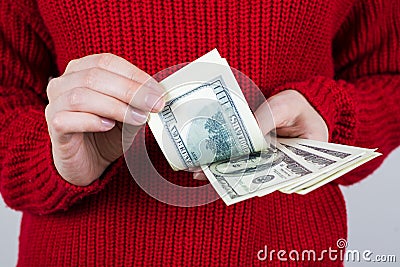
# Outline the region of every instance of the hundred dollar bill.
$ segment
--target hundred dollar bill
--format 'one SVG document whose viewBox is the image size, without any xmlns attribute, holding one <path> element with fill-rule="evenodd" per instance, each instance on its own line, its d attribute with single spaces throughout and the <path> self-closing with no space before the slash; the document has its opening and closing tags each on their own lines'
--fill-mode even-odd
<svg viewBox="0 0 400 267">
<path fill-rule="evenodd" d="M 282 192 L 287 193 L 291 193 L 296 191 L 298 187 L 312 180 L 325 179 L 323 178 L 343 167 L 343 165 L 361 158 L 364 155 L 369 151 L 366 149 L 341 145 L 339 150 L 337 145 L 319 141 L 294 138 L 290 139 L 284 138 L 278 138 L 279 143 L 291 151 L 303 160 L 313 165 L 315 172 L 318 172 L 318 176 L 310 178 L 299 179 L 295 182 L 279 190 Z"/>
<path fill-rule="evenodd" d="M 280 138 L 279 141 L 285 145 L 290 144 L 294 146 L 299 150 L 306 150 L 313 154 L 318 154 L 324 157 L 330 157 L 331 159 L 343 163 L 333 168 L 328 168 L 328 172 L 324 171 L 320 171 L 319 174 L 311 179 L 301 180 L 279 190 L 282 192 L 287 193 L 291 193 L 295 192 L 300 194 L 304 194 L 316 189 L 328 183 L 361 165 L 381 155 L 380 153 L 376 152 L 376 149 L 369 149 L 350 146 L 330 143 L 322 142 L 312 140 L 293 138 L 295 139 L 284 139 Z"/>
<path fill-rule="evenodd" d="M 219 161 L 251 154 L 266 147 L 266 143 L 255 119 L 237 82 L 226 60 L 220 57 L 218 51 L 214 50 L 208 54 L 191 63 L 159 83 L 166 89 L 166 103 L 164 109 L 157 114 L 151 114 L 148 123 L 161 149 L 169 163 L 174 170 L 180 170 L 193 168 Z"/>
<path fill-rule="evenodd" d="M 319 179 L 313 180 L 302 185 L 296 188 L 295 187 L 295 192 L 299 194 L 306 194 L 332 181 L 340 177 L 361 165 L 383 154 L 373 151 L 369 151 L 354 162 L 350 162 L 346 164 L 339 169 L 327 175 L 322 179 Z"/>
<path fill-rule="evenodd" d="M 265 195 L 274 191 L 299 178 L 309 176 L 314 176 L 315 173 L 303 164 L 295 159 L 295 155 L 277 143 L 276 147 L 272 145 L 265 151 L 254 153 L 246 157 L 239 158 L 234 160 L 229 160 L 212 163 L 208 166 L 202 166 L 203 170 L 210 182 L 226 204 L 229 205 L 257 196 Z"/>
<path fill-rule="evenodd" d="M 279 139 L 282 143 L 278 143 L 275 148 L 272 144 L 268 150 L 252 154 L 252 155 L 234 160 L 218 162 L 202 167 L 203 170 L 210 182 L 226 204 L 230 205 L 254 197 L 261 197 L 278 190 L 285 193 L 294 193 L 305 194 L 326 184 L 362 164 L 380 155 L 372 150 L 368 149 L 337 145 L 315 141 L 294 138 L 292 139 Z M 315 148 L 323 150 L 329 153 L 325 154 L 316 150 L 307 150 L 303 147 L 311 144 Z M 284 142 L 292 144 L 287 146 Z M 298 145 L 302 142 L 305 146 Z"/>
</svg>

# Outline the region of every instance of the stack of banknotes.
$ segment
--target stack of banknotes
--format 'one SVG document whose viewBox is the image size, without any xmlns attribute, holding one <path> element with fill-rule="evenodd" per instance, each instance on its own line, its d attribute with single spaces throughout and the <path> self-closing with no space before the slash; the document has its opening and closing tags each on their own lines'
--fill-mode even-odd
<svg viewBox="0 0 400 267">
<path fill-rule="evenodd" d="M 166 90 L 166 105 L 161 112 L 151 114 L 148 123 L 155 138 L 166 158 L 173 169 L 195 171 L 201 168 L 217 192 L 227 205 L 233 204 L 256 196 L 261 197 L 278 190 L 284 193 L 306 194 L 328 183 L 368 161 L 380 155 L 376 150 L 296 138 L 274 138 L 273 133 L 267 138 L 261 132 L 257 122 L 227 61 L 215 49 L 159 82 Z"/>
</svg>

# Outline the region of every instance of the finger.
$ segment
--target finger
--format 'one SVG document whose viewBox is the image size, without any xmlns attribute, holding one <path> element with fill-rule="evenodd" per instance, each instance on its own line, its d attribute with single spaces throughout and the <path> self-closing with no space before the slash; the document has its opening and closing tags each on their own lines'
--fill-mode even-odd
<svg viewBox="0 0 400 267">
<path fill-rule="evenodd" d="M 101 94 L 87 88 L 76 88 L 63 94 L 53 102 L 53 109 L 55 112 L 64 110 L 69 111 L 81 112 L 94 114 L 98 116 L 103 117 L 121 122 L 125 122 L 132 125 L 138 126 L 143 124 L 147 121 L 148 113 L 137 109 L 130 106 L 125 103 L 107 95 Z"/>
<path fill-rule="evenodd" d="M 198 180 L 207 180 L 207 179 L 206 175 L 202 172 L 194 172 L 193 175 L 193 179 Z"/>
<path fill-rule="evenodd" d="M 289 137 L 296 138 L 300 137 L 303 138 L 301 135 L 303 134 L 302 129 L 301 129 L 297 126 L 293 126 L 291 127 L 285 127 L 277 128 L 276 131 L 277 135 L 281 137 Z"/>
<path fill-rule="evenodd" d="M 61 140 L 63 136 L 69 134 L 73 133 L 94 132 L 103 132 L 108 131 L 115 126 L 115 121 L 97 116 L 93 114 L 80 112 L 61 111 L 54 114 L 48 123 L 49 128 L 51 136 Z"/>
<path fill-rule="evenodd" d="M 299 124 L 306 124 L 305 120 L 307 119 L 307 127 L 304 127 L 303 132 L 298 136 L 301 138 L 315 140 L 324 142 L 328 142 L 329 136 L 329 132 L 327 127 L 324 121 L 320 115 L 314 110 L 312 110 L 303 116 L 308 118 L 302 118 L 299 122 Z"/>
<path fill-rule="evenodd" d="M 159 85 L 150 87 L 144 85 L 140 83 L 109 71 L 97 68 L 93 68 L 77 72 L 74 72 L 51 80 L 48 87 L 49 100 L 53 101 L 66 91 L 70 90 L 74 88 L 84 87 L 115 98 L 132 106 L 145 111 L 159 112 L 164 106 L 164 101 L 162 97 L 165 91 Z"/>
<path fill-rule="evenodd" d="M 67 74 L 74 72 L 78 72 L 87 69 L 95 68 L 99 68 L 110 71 L 125 77 L 136 81 L 142 83 L 146 83 L 149 79 L 153 80 L 151 76 L 134 65 L 125 59 L 116 55 L 109 53 L 104 53 L 100 54 L 94 54 L 90 55 L 77 59 L 71 60 L 68 64 L 66 68 L 64 73 Z"/>
<path fill-rule="evenodd" d="M 301 114 L 301 104 L 294 99 L 285 91 L 278 94 L 267 99 L 267 102 L 270 108 L 274 123 L 276 128 L 290 127 L 294 125 L 297 117 Z"/>
<path fill-rule="evenodd" d="M 325 134 L 320 132 L 318 133 L 305 133 L 298 136 L 300 138 L 314 140 L 324 142 L 328 142 L 329 136 L 328 138 L 328 134 Z"/>
</svg>

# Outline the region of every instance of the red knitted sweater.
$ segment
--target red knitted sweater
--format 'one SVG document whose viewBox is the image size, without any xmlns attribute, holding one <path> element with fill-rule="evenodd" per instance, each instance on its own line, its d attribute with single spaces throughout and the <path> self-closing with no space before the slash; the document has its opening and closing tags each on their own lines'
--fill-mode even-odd
<svg viewBox="0 0 400 267">
<path fill-rule="evenodd" d="M 400 2 L 396 0 L 362 0 L 206 1 L 139 1 L 135 0 L 85 1 L 70 0 L 52 1 L 15 0 L 0 2 L 0 190 L 5 201 L 11 208 L 23 211 L 20 239 L 19 266 L 128 266 L 133 265 L 156 266 L 250 266 L 254 265 L 327 266 L 341 265 L 340 261 L 331 262 L 326 256 L 325 263 L 304 261 L 259 261 L 256 253 L 267 245 L 269 250 L 320 250 L 336 247 L 336 240 L 347 236 L 345 203 L 337 183 L 351 184 L 369 175 L 399 143 L 400 121 Z M 330 141 L 366 147 L 379 147 L 384 156 L 365 165 L 338 180 L 304 196 L 275 193 L 227 207 L 221 200 L 200 207 L 182 208 L 164 204 L 148 196 L 131 178 L 123 158 L 112 164 L 98 181 L 86 187 L 78 187 L 67 183 L 58 174 L 52 162 L 51 146 L 44 114 L 47 78 L 61 74 L 70 60 L 93 53 L 110 52 L 123 57 L 152 75 L 172 65 L 193 60 L 216 47 L 232 66 L 245 73 L 259 86 L 267 97 L 287 88 L 293 88 L 301 92 L 324 118 L 329 128 Z M 192 180 L 188 173 L 170 171 L 154 140 L 150 140 L 148 147 L 159 170 L 178 180 Z M 202 182 L 188 182 L 194 186 Z"/>
</svg>

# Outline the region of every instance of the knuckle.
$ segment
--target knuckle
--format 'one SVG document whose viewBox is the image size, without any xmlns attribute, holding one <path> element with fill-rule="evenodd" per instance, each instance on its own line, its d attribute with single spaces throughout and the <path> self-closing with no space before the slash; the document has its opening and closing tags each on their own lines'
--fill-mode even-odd
<svg viewBox="0 0 400 267">
<path fill-rule="evenodd" d="M 291 113 L 291 111 L 292 111 L 294 107 L 287 102 L 285 101 L 280 100 L 278 103 L 279 108 L 282 113 L 285 114 Z"/>
<path fill-rule="evenodd" d="M 47 88 L 49 90 L 55 88 L 55 86 L 57 82 L 57 79 L 59 78 L 53 78 L 49 80 Z"/>
<path fill-rule="evenodd" d="M 109 118 L 112 118 L 118 120 L 118 121 L 122 121 L 122 118 L 123 120 L 125 114 L 125 110 L 118 105 L 113 105 L 113 106 L 107 109 L 107 114 L 105 115 Z"/>
<path fill-rule="evenodd" d="M 137 93 L 138 89 L 138 83 L 132 80 L 129 80 L 127 86 L 127 88 L 125 92 L 124 98 L 127 103 L 131 103 L 132 102 L 134 98 Z"/>
<path fill-rule="evenodd" d="M 128 73 L 128 77 L 132 80 L 139 80 L 140 78 L 140 71 L 138 67 L 137 69 L 137 67 L 133 65 L 133 67 L 131 69 L 129 75 Z"/>
<path fill-rule="evenodd" d="M 63 132 L 64 130 L 65 125 L 62 118 L 61 117 L 57 112 L 52 118 L 50 122 L 50 125 L 52 129 L 57 132 Z"/>
<path fill-rule="evenodd" d="M 287 97 L 288 101 L 289 101 L 295 105 L 299 106 L 301 104 L 305 105 L 303 104 L 308 101 L 305 98 L 300 92 L 296 90 L 291 89 L 286 91 L 287 95 Z"/>
<path fill-rule="evenodd" d="M 84 76 L 84 78 L 83 85 L 89 88 L 94 88 L 100 72 L 98 68 L 91 68 L 87 70 Z"/>
<path fill-rule="evenodd" d="M 48 122 L 50 110 L 50 105 L 48 105 L 50 104 L 46 105 L 44 112 L 45 114 L 45 118 L 47 122 Z"/>
<path fill-rule="evenodd" d="M 65 70 L 65 72 L 68 70 L 74 69 L 74 68 L 77 64 L 79 60 L 80 59 L 74 59 L 70 61 L 69 61 Z"/>
<path fill-rule="evenodd" d="M 293 89 L 289 89 L 288 91 L 287 89 L 287 93 L 291 95 L 292 97 L 297 98 L 301 98 L 302 96 L 302 94 L 298 91 Z"/>
<path fill-rule="evenodd" d="M 288 124 L 288 122 L 293 115 L 294 111 L 294 108 L 291 103 L 287 102 L 285 97 L 281 96 L 274 96 L 269 103 L 272 115 L 274 119 L 274 123 L 276 124 L 276 127 L 284 126 Z"/>
<path fill-rule="evenodd" d="M 72 89 L 67 95 L 67 105 L 71 108 L 78 108 L 83 104 L 85 100 L 84 91 L 80 88 L 74 88 L 76 89 Z"/>
<path fill-rule="evenodd" d="M 101 53 L 103 54 L 99 54 L 98 59 L 96 66 L 101 67 L 99 68 L 103 67 L 106 67 L 110 65 L 113 55 L 110 53 Z"/>
<path fill-rule="evenodd" d="M 48 96 L 51 95 L 52 91 L 56 88 L 57 88 L 58 80 L 60 78 L 53 78 L 49 80 L 47 87 L 46 92 Z"/>
<path fill-rule="evenodd" d="M 273 113 L 276 112 L 284 112 L 284 113 L 288 112 L 289 109 L 290 111 L 290 105 L 285 99 L 285 97 L 276 95 L 278 96 L 273 97 L 269 103 L 272 111 Z"/>
</svg>

